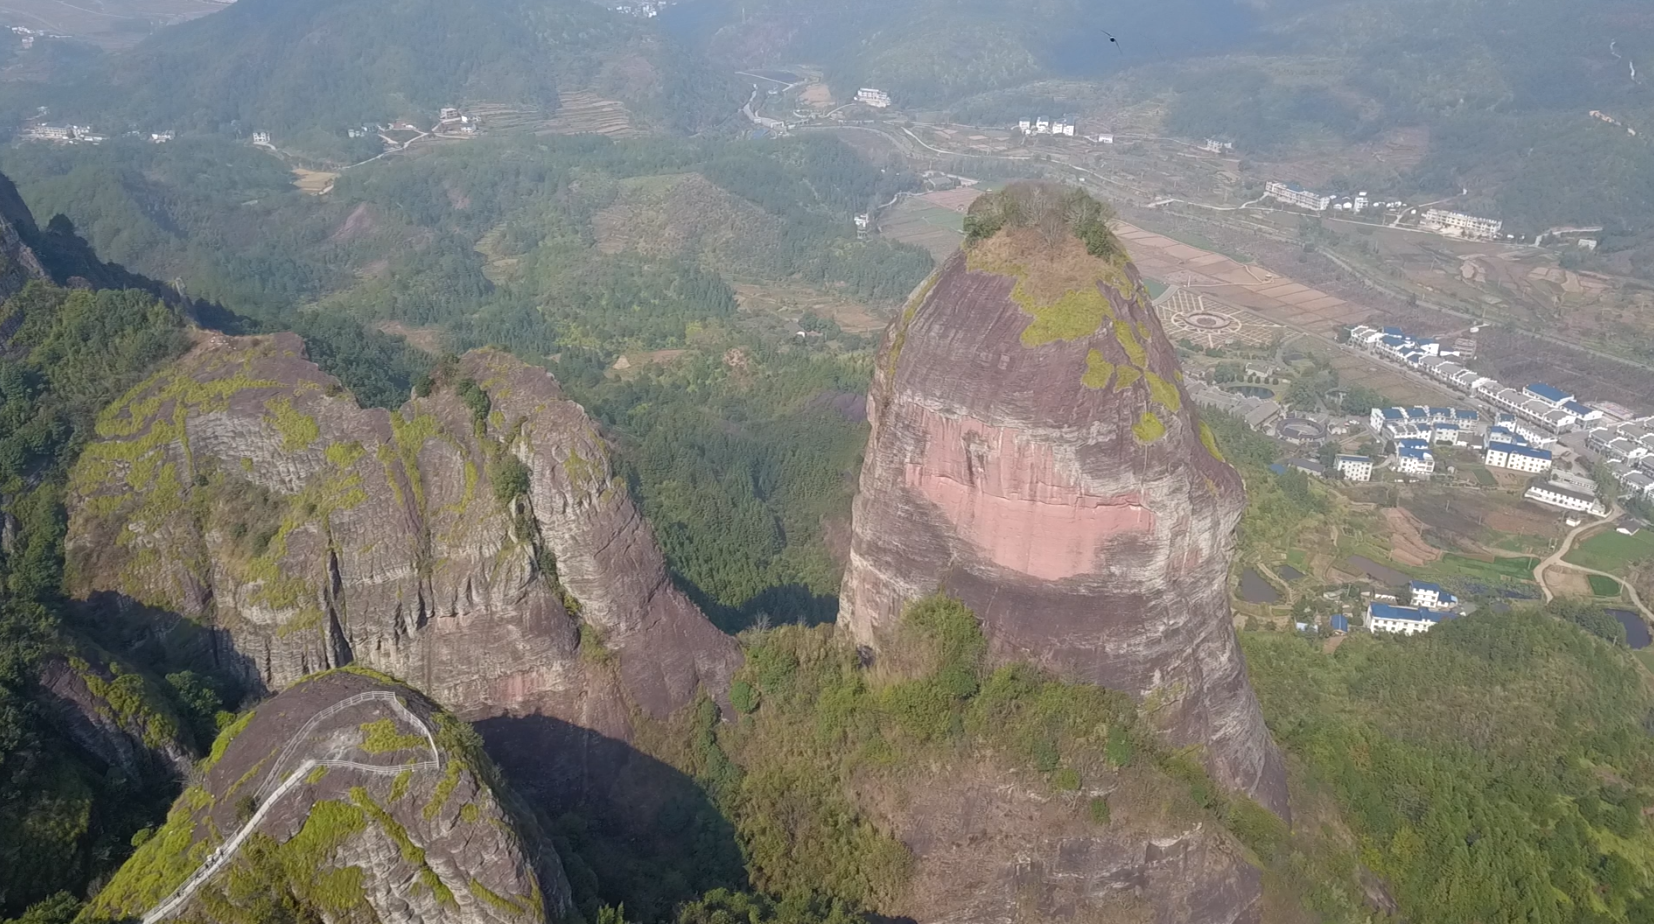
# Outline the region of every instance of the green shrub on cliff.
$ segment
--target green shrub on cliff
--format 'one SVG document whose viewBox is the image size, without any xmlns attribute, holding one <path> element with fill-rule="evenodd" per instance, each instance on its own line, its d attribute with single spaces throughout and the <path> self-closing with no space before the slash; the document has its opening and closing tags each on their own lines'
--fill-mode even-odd
<svg viewBox="0 0 1654 924">
<path fill-rule="evenodd" d="M 1092 782 L 1127 776 L 1162 802 L 1154 810 L 1188 821 L 1199 817 L 1225 828 L 1264 862 L 1290 854 L 1284 824 L 1251 800 L 1226 793 L 1211 782 L 1196 760 L 1161 743 L 1127 695 L 1094 686 L 1060 682 L 1025 664 L 988 668 L 986 641 L 974 614 L 957 600 L 937 596 L 912 605 L 872 668 L 864 667 L 855 649 L 828 628 L 785 627 L 749 637 L 747 662 L 737 680 L 758 694 L 749 718 L 717 729 L 716 744 L 739 769 L 732 798 L 724 799 L 741 839 L 753 885 L 777 895 L 815 894 L 853 908 L 879 908 L 904 894 L 913 859 L 864 797 L 872 786 L 878 802 L 902 799 L 907 786 L 927 773 L 953 773 L 984 766 L 1032 774 L 1077 818 L 1101 825 L 1109 820 L 1108 804 L 1085 791 Z"/>
<path fill-rule="evenodd" d="M 102 407 L 186 346 L 183 321 L 177 312 L 143 292 L 67 290 L 36 281 L 0 305 L 0 328 L 9 331 L 0 365 L 0 494 L 8 521 L 8 540 L 0 557 L 0 884 L 0 915 L 20 913 L 31 903 L 63 889 L 79 891 L 88 877 L 109 872 L 127 852 L 134 832 L 155 821 L 172 794 L 166 784 L 116 778 L 81 753 L 43 718 L 50 714 L 35 703 L 34 680 L 43 655 L 77 649 L 79 642 L 68 639 L 61 608 L 66 475 Z M 106 705 L 124 718 L 141 720 L 152 743 L 176 733 L 176 705 L 160 702 L 175 691 L 152 687 L 137 673 L 127 672 L 108 683 L 98 680 Z"/>
</svg>

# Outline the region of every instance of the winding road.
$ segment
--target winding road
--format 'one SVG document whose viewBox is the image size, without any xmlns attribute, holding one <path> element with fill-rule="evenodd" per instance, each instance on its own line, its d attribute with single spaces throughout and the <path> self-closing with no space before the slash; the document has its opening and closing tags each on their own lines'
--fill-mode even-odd
<svg viewBox="0 0 1654 924">
<path fill-rule="evenodd" d="M 372 691 L 347 698 L 314 715 L 289 742 L 278 757 L 257 794 L 258 808 L 245 824 L 215 850 L 189 878 L 143 917 L 143 924 L 157 924 L 181 908 L 203 884 L 234 858 L 236 852 L 283 796 L 305 782 L 311 771 L 318 767 L 348 769 L 378 776 L 394 776 L 406 771 L 442 770 L 441 753 L 427 724 L 405 706 L 396 694 L 383 691 Z M 397 715 L 422 731 L 431 752 L 431 759 L 413 763 L 387 766 L 344 760 L 306 759 L 284 775 L 281 770 L 319 723 L 341 711 L 371 701 L 385 701 Z"/>
<path fill-rule="evenodd" d="M 1654 627 L 1654 613 L 1642 601 L 1632 583 L 1623 577 L 1564 561 L 1564 557 L 1569 553 L 1580 535 L 1597 527 L 1611 524 L 1623 516 L 1624 510 L 1616 505 L 1607 518 L 1582 524 L 1568 533 L 1558 550 L 1538 564 L 1534 571 L 1534 579 L 1539 584 L 1547 604 L 1556 597 L 1545 581 L 1545 575 L 1553 565 L 1564 569 L 1586 574 L 1611 578 L 1618 582 L 1627 593 L 1631 602 L 1645 621 Z"/>
</svg>

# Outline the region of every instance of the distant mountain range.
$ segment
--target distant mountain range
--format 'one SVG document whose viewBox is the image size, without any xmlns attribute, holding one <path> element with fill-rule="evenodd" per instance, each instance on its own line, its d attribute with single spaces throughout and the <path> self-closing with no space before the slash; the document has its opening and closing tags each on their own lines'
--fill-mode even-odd
<svg viewBox="0 0 1654 924">
<path fill-rule="evenodd" d="M 437 0 L 241 0 L 223 11 L 160 31 L 136 47 L 110 56 L 92 73 L 67 88 L 28 87 L 59 118 L 94 121 L 107 135 L 130 129 L 269 131 L 290 138 L 317 131 L 340 136 L 351 126 L 434 114 L 441 107 L 489 101 L 553 114 L 563 92 L 582 90 L 623 103 L 638 123 L 668 131 L 695 132 L 729 118 L 739 107 L 740 82 L 667 39 L 652 25 L 583 0 L 493 0 L 468 4 Z"/>
</svg>

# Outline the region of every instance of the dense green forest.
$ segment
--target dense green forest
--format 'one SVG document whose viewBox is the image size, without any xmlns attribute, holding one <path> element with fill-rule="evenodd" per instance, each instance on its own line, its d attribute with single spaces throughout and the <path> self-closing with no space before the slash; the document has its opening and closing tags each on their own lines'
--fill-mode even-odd
<svg viewBox="0 0 1654 924">
<path fill-rule="evenodd" d="M 837 140 L 812 137 L 779 143 L 562 138 L 486 141 L 377 164 L 346 175 L 323 201 L 293 190 L 278 160 L 248 147 L 210 139 L 64 150 L 33 145 L 9 150 L 3 161 L 40 214 L 65 214 L 102 254 L 241 313 L 241 330 L 294 328 L 307 337 L 313 357 L 369 404 L 397 407 L 431 359 L 366 326 L 389 321 L 432 330 L 448 351 L 500 343 L 550 368 L 620 441 L 628 474 L 680 580 L 722 625 L 734 630 L 757 620 L 830 619 L 838 570 L 826 551 L 826 533 L 844 520 L 865 432 L 858 418 L 870 340 L 845 334 L 828 319 L 793 321 L 739 313 L 732 282 L 779 282 L 838 292 L 888 306 L 913 288 L 933 265 L 924 251 L 854 237 L 851 217 L 915 183 L 911 176 L 872 168 Z M 729 214 L 753 224 L 765 246 L 739 252 L 705 248 L 654 256 L 599 246 L 598 229 L 648 217 L 628 197 L 629 184 L 690 175 L 705 177 Z M 669 366 L 644 365 L 623 379 L 605 372 L 622 354 L 658 350 L 688 350 Z"/>
<path fill-rule="evenodd" d="M 1648 783 L 1654 779 L 1654 704 L 1645 675 L 1625 649 L 1542 611 L 1480 614 L 1444 624 L 1415 638 L 1356 635 L 1327 655 L 1320 640 L 1270 632 L 1242 633 L 1250 674 L 1275 735 L 1317 782 L 1333 791 L 1361 845 L 1360 861 L 1383 878 L 1405 918 L 1423 924 L 1474 921 L 1569 922 L 1641 922 L 1654 917 L 1654 837 L 1642 810 L 1654 799 Z"/>
<path fill-rule="evenodd" d="M 185 324 L 178 312 L 143 292 L 67 290 L 34 282 L 0 306 L 0 325 L 11 331 L 5 363 L 0 363 L 0 497 L 4 497 L 5 540 L 0 558 L 0 831 L 0 913 L 16 912 L 61 890 L 79 892 L 87 882 L 114 869 L 127 854 L 131 836 L 165 812 L 176 790 L 171 780 L 126 776 L 84 756 L 58 727 L 37 686 L 37 675 L 45 658 L 96 651 L 94 636 L 77 623 L 61 593 L 65 523 L 62 493 L 67 471 L 87 437 L 95 411 L 185 347 Z M 136 674 L 132 697 L 160 690 L 179 714 L 195 713 L 209 733 L 220 702 L 216 692 L 197 675 L 176 672 L 163 684 Z M 176 729 L 186 743 L 189 729 Z"/>
</svg>

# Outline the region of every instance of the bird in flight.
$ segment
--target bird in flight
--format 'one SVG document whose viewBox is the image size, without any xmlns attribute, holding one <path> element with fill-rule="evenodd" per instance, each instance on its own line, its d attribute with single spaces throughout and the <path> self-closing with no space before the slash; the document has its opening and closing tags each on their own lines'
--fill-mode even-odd
<svg viewBox="0 0 1654 924">
<path fill-rule="evenodd" d="M 1110 42 L 1115 46 L 1118 51 L 1120 49 L 1117 38 L 1105 30 L 1102 30 L 1104 35 L 1108 36 Z"/>
</svg>

